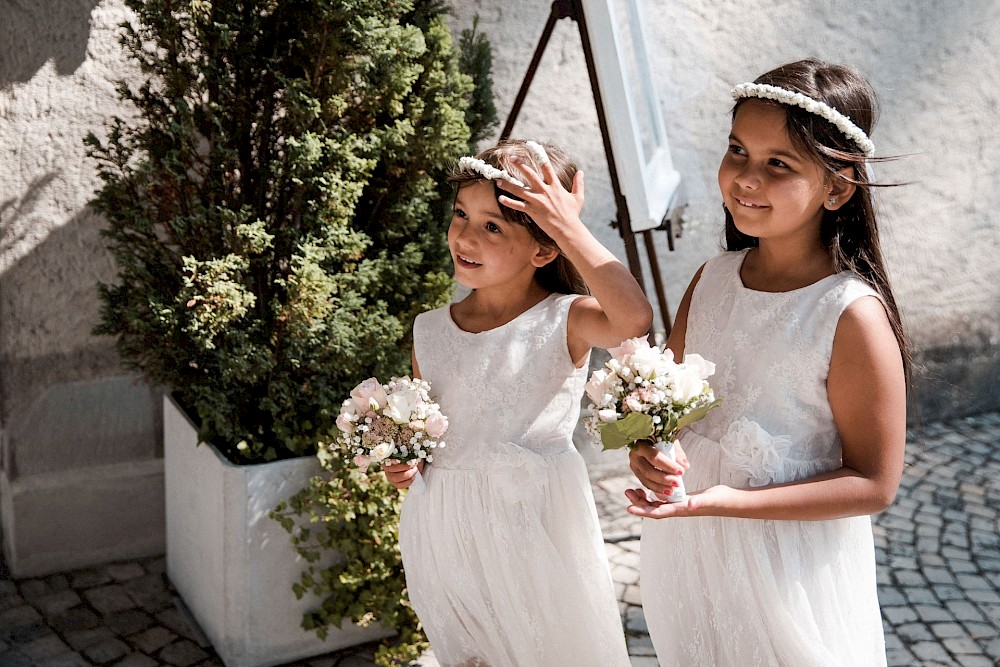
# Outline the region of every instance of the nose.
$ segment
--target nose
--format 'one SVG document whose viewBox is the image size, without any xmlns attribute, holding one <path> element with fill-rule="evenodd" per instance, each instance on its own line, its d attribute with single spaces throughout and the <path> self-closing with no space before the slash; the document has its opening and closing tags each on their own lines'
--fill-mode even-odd
<svg viewBox="0 0 1000 667">
<path fill-rule="evenodd" d="M 736 174 L 734 178 L 735 183 L 742 188 L 749 190 L 754 190 L 760 187 L 761 180 L 754 166 L 748 160 Z"/>
<path fill-rule="evenodd" d="M 473 242 L 473 235 L 469 229 L 470 226 L 463 220 L 453 219 L 449 229 L 449 236 L 455 246 L 469 247 Z"/>
</svg>

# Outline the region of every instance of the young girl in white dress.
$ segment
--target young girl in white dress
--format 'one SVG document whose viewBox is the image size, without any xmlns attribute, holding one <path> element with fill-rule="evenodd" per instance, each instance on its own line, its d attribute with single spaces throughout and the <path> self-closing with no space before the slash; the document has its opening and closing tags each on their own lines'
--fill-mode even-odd
<svg viewBox="0 0 1000 667">
<path fill-rule="evenodd" d="M 647 444 L 630 452 L 631 468 L 643 485 L 660 494 L 681 476 L 691 494 L 686 502 L 670 504 L 648 498 L 642 489 L 628 491 L 633 514 L 665 521 L 644 521 L 641 545 L 641 590 L 646 619 L 657 655 L 665 665 L 837 667 L 886 665 L 870 516 L 893 501 L 902 472 L 905 437 L 906 346 L 880 251 L 867 160 L 875 154 L 869 135 L 875 119 L 875 93 L 853 69 L 808 59 L 783 66 L 733 90 L 735 105 L 729 144 L 717 175 L 726 212 L 727 252 L 707 262 L 695 276 L 681 304 L 669 345 L 677 356 L 694 352 L 717 363 L 711 384 L 724 403 L 681 436 L 687 460 L 675 465 Z"/>
<path fill-rule="evenodd" d="M 539 667 L 623 667 L 630 664 L 587 471 L 572 442 L 592 346 L 608 347 L 648 331 L 653 313 L 636 282 L 618 260 L 590 234 L 579 218 L 583 202 L 583 176 L 560 150 L 515 140 L 484 151 L 476 159 L 464 158 L 452 180 L 458 185 L 448 239 L 458 281 L 472 290 L 461 302 L 419 315 L 414 324 L 413 372 L 428 382 L 450 424 L 444 449 L 435 450 L 433 462 L 425 467 L 387 466 L 387 476 L 399 488 L 410 486 L 419 472 L 423 481 L 409 490 L 401 513 L 400 544 L 409 597 L 442 666 Z"/>
</svg>

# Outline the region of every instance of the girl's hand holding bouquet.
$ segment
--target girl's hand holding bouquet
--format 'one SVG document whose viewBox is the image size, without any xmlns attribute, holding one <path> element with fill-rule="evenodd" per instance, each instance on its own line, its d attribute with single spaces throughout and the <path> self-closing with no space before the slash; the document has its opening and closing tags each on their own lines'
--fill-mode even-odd
<svg viewBox="0 0 1000 667">
<path fill-rule="evenodd" d="M 681 429 L 703 418 L 710 409 L 721 403 L 706 380 L 715 372 L 715 365 L 696 354 L 686 355 L 682 363 L 675 363 L 672 350 L 659 346 L 650 346 L 646 337 L 627 339 L 618 347 L 610 349 L 611 359 L 600 369 L 594 372 L 586 386 L 586 392 L 591 401 L 592 416 L 587 419 L 588 432 L 600 437 L 605 450 L 634 445 L 637 441 L 648 440 L 659 450 L 675 461 L 675 441 Z M 681 481 L 668 497 L 657 496 L 668 502 L 679 502 L 687 497 Z"/>
<path fill-rule="evenodd" d="M 433 450 L 446 446 L 441 439 L 448 427 L 448 421 L 430 395 L 430 385 L 427 381 L 405 377 L 392 377 L 386 385 L 373 377 L 364 381 L 352 390 L 350 398 L 344 401 L 337 419 L 338 438 L 325 447 L 341 447 L 352 453 L 354 462 L 363 472 L 371 465 L 400 470 L 398 463 L 409 467 L 433 461 Z M 423 481 L 417 473 L 406 475 L 418 487 Z M 324 447 L 320 447 L 320 457 L 324 456 Z"/>
</svg>

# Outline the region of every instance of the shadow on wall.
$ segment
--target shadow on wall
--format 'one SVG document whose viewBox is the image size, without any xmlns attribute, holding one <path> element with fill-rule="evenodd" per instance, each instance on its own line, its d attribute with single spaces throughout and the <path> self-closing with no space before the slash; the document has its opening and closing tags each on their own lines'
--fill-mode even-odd
<svg viewBox="0 0 1000 667">
<path fill-rule="evenodd" d="M 98 320 L 100 305 L 97 283 L 115 281 L 115 265 L 100 231 L 106 224 L 103 218 L 87 206 L 64 222 L 51 219 L 35 206 L 59 178 L 59 173 L 39 176 L 19 199 L 0 202 L 0 419 L 9 435 L 6 469 L 9 474 L 48 472 L 52 469 L 159 457 L 157 393 L 122 368 L 112 337 L 94 337 L 90 332 Z M 66 433 L 70 421 L 77 433 Z"/>
<path fill-rule="evenodd" d="M 0 22 L 0 42 L 3 46 L 3 57 L 0 61 L 0 87 L 30 80 L 46 62 L 53 61 L 59 75 L 72 74 L 85 61 L 89 37 L 91 12 L 99 4 L 99 0 L 62 0 L 55 2 L 38 2 L 34 0 L 4 0 Z"/>
</svg>

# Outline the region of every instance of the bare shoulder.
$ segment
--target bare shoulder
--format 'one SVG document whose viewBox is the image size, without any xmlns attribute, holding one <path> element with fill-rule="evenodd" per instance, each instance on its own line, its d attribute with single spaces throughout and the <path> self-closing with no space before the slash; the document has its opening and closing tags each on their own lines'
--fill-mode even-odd
<svg viewBox="0 0 1000 667">
<path fill-rule="evenodd" d="M 899 347 L 883 302 L 875 296 L 865 296 L 855 300 L 844 310 L 839 319 L 834 339 L 834 357 L 838 356 L 838 352 L 847 353 L 852 356 L 867 352 L 882 353 L 892 347 L 898 355 Z"/>
</svg>

